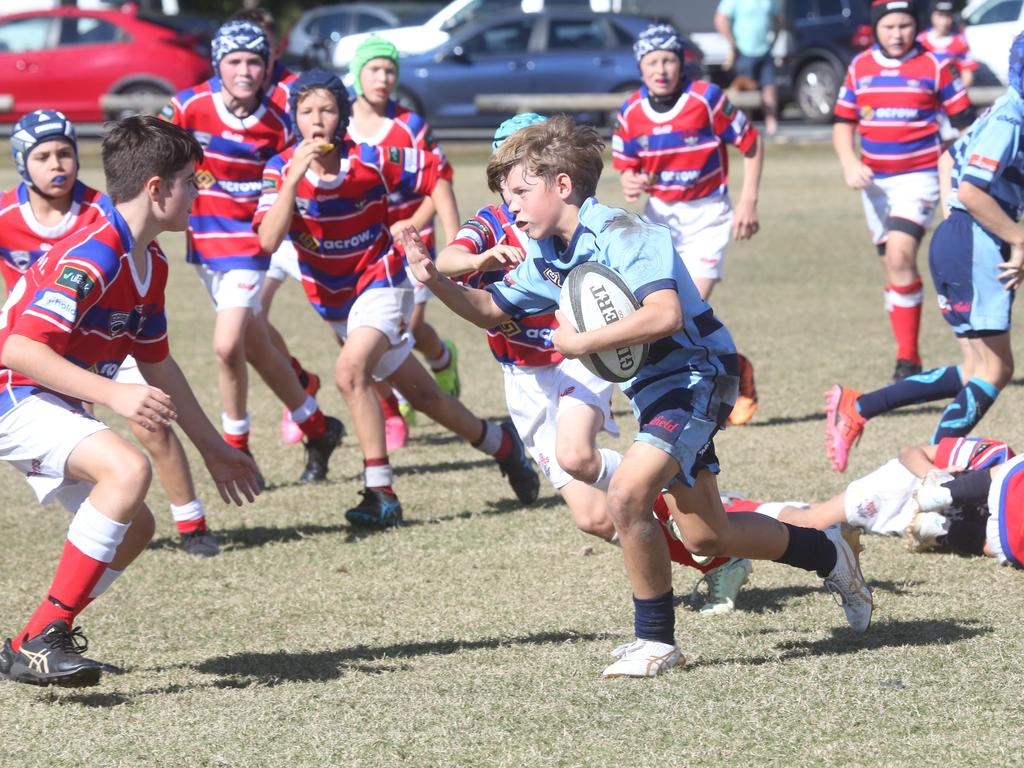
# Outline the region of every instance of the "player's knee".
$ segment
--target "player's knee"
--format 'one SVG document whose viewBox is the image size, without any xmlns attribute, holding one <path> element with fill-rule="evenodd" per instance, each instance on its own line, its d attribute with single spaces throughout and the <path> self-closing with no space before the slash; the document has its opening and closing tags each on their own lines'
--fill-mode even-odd
<svg viewBox="0 0 1024 768">
<path fill-rule="evenodd" d="M 213 351 L 219 363 L 223 365 L 233 365 L 239 362 L 243 363 L 246 361 L 244 344 L 237 338 L 227 338 L 215 337 L 213 344 Z"/>
<path fill-rule="evenodd" d="M 343 395 L 348 396 L 372 386 L 372 378 L 364 366 L 360 365 L 358 361 L 351 360 L 340 356 L 335 367 L 335 378 L 336 384 Z"/>
<path fill-rule="evenodd" d="M 645 505 L 645 500 L 647 496 L 646 490 L 630 480 L 618 480 L 618 474 L 613 479 L 607 494 L 607 506 L 608 514 L 616 527 L 621 531 L 639 522 L 656 521 L 650 511 L 650 505 Z"/>
<path fill-rule="evenodd" d="M 116 488 L 117 497 L 129 503 L 142 503 L 149 488 L 152 478 L 152 469 L 148 459 L 142 451 L 126 443 L 121 449 L 112 451 L 107 454 L 105 464 L 98 479 L 98 483 L 110 488 Z"/>
<path fill-rule="evenodd" d="M 567 473 L 575 479 L 587 483 L 592 483 L 597 480 L 600 473 L 601 460 L 594 446 L 585 444 L 572 444 L 568 445 L 559 445 L 556 450 L 556 459 L 560 467 Z"/>
<path fill-rule="evenodd" d="M 431 378 L 422 386 L 416 386 L 402 392 L 414 409 L 433 418 L 433 415 L 445 412 L 456 406 L 458 402 L 455 398 L 447 394 Z"/>
</svg>

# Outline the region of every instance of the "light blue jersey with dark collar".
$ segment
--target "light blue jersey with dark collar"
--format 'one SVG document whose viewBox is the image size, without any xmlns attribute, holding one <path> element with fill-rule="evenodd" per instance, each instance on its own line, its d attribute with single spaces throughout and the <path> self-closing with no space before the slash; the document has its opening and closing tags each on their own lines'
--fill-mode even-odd
<svg viewBox="0 0 1024 768">
<path fill-rule="evenodd" d="M 608 266 L 619 274 L 641 303 L 655 291 L 670 289 L 677 292 L 684 319 L 683 329 L 651 344 L 647 361 L 634 378 L 620 385 L 633 404 L 641 423 L 667 407 L 690 410 L 722 425 L 735 398 L 738 372 L 735 346 L 729 333 L 700 295 L 681 259 L 676 255 L 668 229 L 622 209 L 608 207 L 589 197 L 580 208 L 578 227 L 569 245 L 560 253 L 555 237 L 526 242 L 526 259 L 503 280 L 487 287 L 499 307 L 514 319 L 558 308 L 561 286 L 570 269 L 589 260 Z"/>
</svg>

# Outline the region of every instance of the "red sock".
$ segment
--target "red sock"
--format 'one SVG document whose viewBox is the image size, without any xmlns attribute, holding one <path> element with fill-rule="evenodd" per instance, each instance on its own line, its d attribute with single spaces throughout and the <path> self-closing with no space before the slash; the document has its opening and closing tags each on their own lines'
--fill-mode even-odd
<svg viewBox="0 0 1024 768">
<path fill-rule="evenodd" d="M 325 417 L 319 407 L 314 414 L 298 425 L 306 437 L 312 440 L 322 437 L 326 431 L 327 426 Z"/>
<path fill-rule="evenodd" d="M 506 458 L 511 452 L 513 448 L 513 442 L 509 432 L 503 428 L 501 428 L 502 436 L 501 444 L 497 451 L 493 454 L 493 458 L 500 461 Z"/>
<path fill-rule="evenodd" d="M 182 521 L 176 521 L 175 524 L 179 534 L 183 535 L 200 532 L 205 532 L 207 528 L 205 516 L 194 519 Z"/>
<path fill-rule="evenodd" d="M 393 417 L 400 417 L 399 405 L 396 395 L 393 393 L 386 398 L 380 399 L 380 405 L 385 419 Z"/>
<path fill-rule="evenodd" d="M 897 347 L 896 357 L 920 365 L 921 361 L 918 348 L 918 338 L 922 312 L 923 290 L 922 281 L 918 278 L 908 286 L 896 286 L 891 284 L 886 286 L 886 304 Z"/>
<path fill-rule="evenodd" d="M 23 630 L 13 638 L 12 644 L 16 651 L 23 640 L 33 637 L 53 621 L 63 619 L 70 626 L 78 612 L 88 604 L 88 597 L 109 564 L 94 559 L 86 555 L 67 540 L 49 591 Z"/>
<path fill-rule="evenodd" d="M 226 442 L 233 447 L 244 452 L 249 453 L 249 445 L 248 441 L 249 437 L 249 433 L 248 432 L 239 435 L 235 435 L 224 433 L 223 435 L 225 442 Z"/>
<path fill-rule="evenodd" d="M 659 494 L 654 503 L 654 511 L 656 516 L 662 524 L 661 528 L 669 549 L 670 557 L 673 562 L 696 569 L 702 573 L 706 573 L 728 561 L 729 557 L 717 557 L 706 563 L 698 563 L 686 547 L 670 533 L 668 523 L 670 516 L 670 512 L 662 494 Z"/>
</svg>

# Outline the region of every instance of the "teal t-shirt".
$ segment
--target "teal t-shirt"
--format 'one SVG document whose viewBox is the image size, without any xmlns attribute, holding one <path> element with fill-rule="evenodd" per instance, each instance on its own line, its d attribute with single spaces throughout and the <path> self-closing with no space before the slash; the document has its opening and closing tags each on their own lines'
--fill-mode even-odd
<svg viewBox="0 0 1024 768">
<path fill-rule="evenodd" d="M 781 14 L 779 0 L 721 0 L 717 12 L 729 17 L 732 23 L 732 31 L 737 48 L 742 55 L 752 57 L 762 57 L 770 51 L 771 45 L 770 37 L 773 27 L 773 19 Z"/>
</svg>

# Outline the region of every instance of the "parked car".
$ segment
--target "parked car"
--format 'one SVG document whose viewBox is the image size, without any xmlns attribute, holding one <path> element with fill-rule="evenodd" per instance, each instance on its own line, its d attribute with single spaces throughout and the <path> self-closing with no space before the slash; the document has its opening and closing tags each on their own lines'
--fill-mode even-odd
<svg viewBox="0 0 1024 768">
<path fill-rule="evenodd" d="M 569 11 L 505 14 L 458 28 L 447 42 L 427 53 L 402 57 L 398 98 L 420 113 L 435 127 L 492 127 L 508 116 L 477 111 L 473 97 L 485 94 L 535 93 L 610 93 L 630 91 L 640 86 L 640 75 L 631 49 L 637 34 L 651 24 L 648 18 L 628 15 Z M 686 55 L 689 68 L 699 67 L 700 51 L 690 43 Z M 603 120 L 604 113 L 588 112 L 580 116 L 589 120 Z"/>
<path fill-rule="evenodd" d="M 301 67 L 323 65 L 327 60 L 327 48 L 346 35 L 399 26 L 399 18 L 389 11 L 366 4 L 357 3 L 346 5 L 325 5 L 306 11 L 288 32 L 286 49 L 283 57 L 286 62 Z"/>
<path fill-rule="evenodd" d="M 381 36 L 393 43 L 402 54 L 417 54 L 432 51 L 447 42 L 456 29 L 470 23 L 483 20 L 508 11 L 538 12 L 545 9 L 545 0 L 522 0 L 518 3 L 507 0 L 453 0 L 421 24 L 398 27 L 381 32 Z M 330 58 L 336 68 L 346 68 L 354 55 L 354 51 L 370 33 L 363 33 L 343 37 L 337 42 Z M 613 10 L 611 0 L 549 0 L 548 6 L 562 10 Z"/>
<path fill-rule="evenodd" d="M 60 109 L 73 121 L 92 122 L 107 118 L 99 101 L 104 94 L 170 94 L 211 77 L 210 60 L 196 49 L 197 40 L 194 36 L 181 33 L 170 26 L 140 18 L 131 12 L 80 10 L 71 6 L 50 10 L 0 16 L 0 93 L 13 96 L 13 111 L 0 114 L 0 122 L 13 122 L 27 112 L 42 108 Z"/>
<path fill-rule="evenodd" d="M 874 40 L 870 19 L 870 4 L 860 0 L 787 0 L 786 17 L 788 21 L 789 49 L 780 68 L 779 79 L 783 98 L 794 102 L 806 119 L 823 122 L 830 120 L 833 108 L 848 65 L 856 53 L 873 44 Z"/>
<path fill-rule="evenodd" d="M 964 32 L 973 57 L 978 61 L 980 66 L 976 76 L 976 85 L 1007 85 L 1009 51 L 1012 41 L 1024 28 L 1024 0 L 975 0 L 966 6 L 961 15 L 965 25 Z"/>
</svg>

